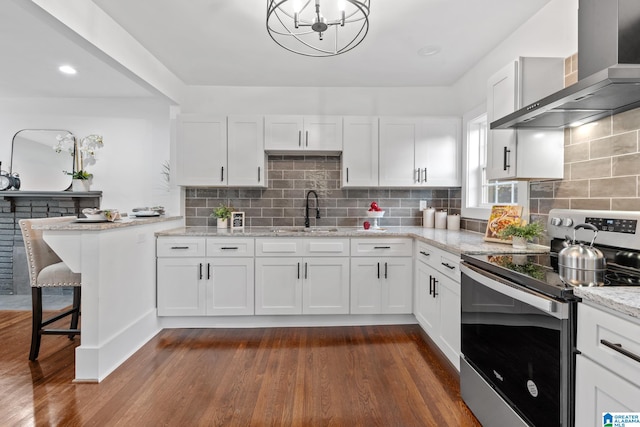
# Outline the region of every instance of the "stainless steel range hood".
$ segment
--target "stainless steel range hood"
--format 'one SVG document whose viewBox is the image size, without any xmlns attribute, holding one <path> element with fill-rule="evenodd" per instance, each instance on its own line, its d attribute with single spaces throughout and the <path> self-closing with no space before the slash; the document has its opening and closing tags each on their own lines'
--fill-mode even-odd
<svg viewBox="0 0 640 427">
<path fill-rule="evenodd" d="M 640 0 L 580 0 L 578 15 L 578 82 L 573 85 L 529 105 L 490 124 L 490 129 L 529 128 L 562 128 L 590 122 L 625 111 L 640 107 Z"/>
</svg>

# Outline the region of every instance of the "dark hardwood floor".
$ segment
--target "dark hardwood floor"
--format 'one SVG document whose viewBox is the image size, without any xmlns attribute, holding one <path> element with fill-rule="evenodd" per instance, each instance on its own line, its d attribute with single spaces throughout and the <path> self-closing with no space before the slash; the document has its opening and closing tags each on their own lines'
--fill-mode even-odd
<svg viewBox="0 0 640 427">
<path fill-rule="evenodd" d="M 74 348 L 79 343 L 62 336 L 44 336 L 38 362 L 29 362 L 30 312 L 0 311 L 0 426 L 77 426 L 298 426 L 476 426 L 480 425 L 460 399 L 458 377 L 416 325 L 314 328 L 220 329 L 165 329 L 100 384 L 74 383 Z"/>
</svg>

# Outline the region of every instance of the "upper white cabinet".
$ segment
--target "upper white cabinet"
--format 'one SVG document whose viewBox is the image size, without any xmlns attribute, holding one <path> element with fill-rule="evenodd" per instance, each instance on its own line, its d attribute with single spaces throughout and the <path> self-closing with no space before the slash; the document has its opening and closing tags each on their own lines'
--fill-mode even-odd
<svg viewBox="0 0 640 427">
<path fill-rule="evenodd" d="M 265 150 L 273 152 L 298 152 L 303 151 L 321 153 L 327 152 L 338 153 L 342 150 L 342 118 L 335 116 L 265 116 Z"/>
<path fill-rule="evenodd" d="M 190 114 L 180 116 L 178 122 L 177 165 L 177 185 L 190 186 L 229 186 L 266 187 L 266 158 L 264 148 L 264 124 L 262 116 L 217 116 Z"/>
<path fill-rule="evenodd" d="M 342 179 L 342 187 L 378 187 L 378 117 L 345 117 L 343 123 Z"/>
<path fill-rule="evenodd" d="M 379 155 L 379 185 L 385 187 L 424 187 L 457 186 L 461 185 L 460 131 L 461 127 L 460 118 L 446 117 L 412 118 L 400 117 L 394 118 L 380 118 Z"/>
<path fill-rule="evenodd" d="M 487 180 L 514 179 L 554 179 L 563 177 L 564 145 L 564 131 L 555 129 L 537 130 L 523 130 L 500 129 L 488 131 L 487 166 Z M 487 88 L 487 118 L 490 123 L 563 88 L 564 70 L 564 62 L 562 58 L 525 58 L 521 57 L 507 65 L 489 78 Z"/>
<path fill-rule="evenodd" d="M 225 116 L 217 116 L 190 114 L 180 116 L 178 120 L 178 132 L 176 156 L 176 169 L 177 184 L 185 186 L 189 185 L 196 186 L 214 186 L 227 185 L 227 178 L 225 171 L 227 164 L 227 124 Z"/>
</svg>

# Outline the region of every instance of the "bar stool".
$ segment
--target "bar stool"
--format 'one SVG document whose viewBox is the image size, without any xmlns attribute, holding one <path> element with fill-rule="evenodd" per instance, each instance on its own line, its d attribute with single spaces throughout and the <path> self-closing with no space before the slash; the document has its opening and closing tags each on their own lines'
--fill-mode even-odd
<svg viewBox="0 0 640 427">
<path fill-rule="evenodd" d="M 77 218 L 70 216 L 62 217 L 31 219 L 23 219 L 19 221 L 26 251 L 32 295 L 32 338 L 29 359 L 35 361 L 38 357 L 42 335 L 68 335 L 70 340 L 81 333 L 78 324 L 80 313 L 81 283 L 81 274 L 72 272 L 69 268 L 47 244 L 43 239 L 41 230 L 35 230 L 31 227 L 36 224 L 41 225 L 68 222 Z M 74 287 L 73 294 L 73 303 L 71 309 L 47 319 L 43 320 L 42 305 L 42 287 Z M 71 324 L 69 329 L 46 329 L 45 326 L 71 315 Z"/>
</svg>

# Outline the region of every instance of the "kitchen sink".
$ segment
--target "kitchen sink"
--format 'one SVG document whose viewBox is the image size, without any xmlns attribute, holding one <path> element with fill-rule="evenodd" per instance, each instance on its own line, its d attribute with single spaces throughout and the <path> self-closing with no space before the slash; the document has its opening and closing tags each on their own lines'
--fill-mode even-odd
<svg viewBox="0 0 640 427">
<path fill-rule="evenodd" d="M 280 234 L 283 233 L 334 233 L 340 230 L 337 228 L 332 228 L 312 227 L 308 228 L 300 227 L 293 227 L 289 228 L 285 227 L 283 228 L 275 228 L 271 229 L 271 232 Z"/>
</svg>

